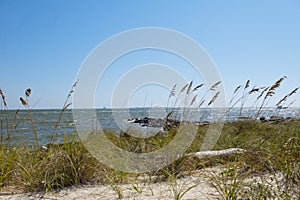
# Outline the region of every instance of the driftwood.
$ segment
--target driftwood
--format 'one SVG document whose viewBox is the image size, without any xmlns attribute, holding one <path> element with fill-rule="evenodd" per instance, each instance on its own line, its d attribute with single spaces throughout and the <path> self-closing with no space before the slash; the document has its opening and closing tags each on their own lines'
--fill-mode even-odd
<svg viewBox="0 0 300 200">
<path fill-rule="evenodd" d="M 201 151 L 194 153 L 187 154 L 187 156 L 201 158 L 213 157 L 220 156 L 225 156 L 235 154 L 242 154 L 246 152 L 246 150 L 239 148 L 228 148 L 230 149 L 220 150 L 205 151 Z"/>
</svg>

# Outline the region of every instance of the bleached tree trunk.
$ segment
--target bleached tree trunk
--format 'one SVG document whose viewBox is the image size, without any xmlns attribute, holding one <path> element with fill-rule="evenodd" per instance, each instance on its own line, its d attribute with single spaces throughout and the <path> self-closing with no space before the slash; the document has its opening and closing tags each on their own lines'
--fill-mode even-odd
<svg viewBox="0 0 300 200">
<path fill-rule="evenodd" d="M 230 149 L 220 150 L 203 151 L 201 151 L 194 153 L 187 154 L 187 156 L 200 158 L 204 158 L 217 156 L 221 156 L 235 154 L 241 154 L 246 152 L 246 150 L 239 148 L 228 148 Z"/>
</svg>

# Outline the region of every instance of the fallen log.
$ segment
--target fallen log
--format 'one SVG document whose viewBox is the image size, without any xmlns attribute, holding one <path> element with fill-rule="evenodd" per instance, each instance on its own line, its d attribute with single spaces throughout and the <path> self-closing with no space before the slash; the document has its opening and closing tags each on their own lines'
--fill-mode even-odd
<svg viewBox="0 0 300 200">
<path fill-rule="evenodd" d="M 215 150 L 201 151 L 193 153 L 190 153 L 185 156 L 187 156 L 201 158 L 213 157 L 218 156 L 225 156 L 235 154 L 242 154 L 246 152 L 246 150 L 239 148 L 228 148 L 230 149 L 220 150 Z"/>
</svg>

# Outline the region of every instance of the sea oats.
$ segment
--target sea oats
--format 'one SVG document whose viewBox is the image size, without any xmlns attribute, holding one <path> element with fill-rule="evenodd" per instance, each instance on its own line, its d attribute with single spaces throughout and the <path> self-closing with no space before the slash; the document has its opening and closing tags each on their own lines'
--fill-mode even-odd
<svg viewBox="0 0 300 200">
<path fill-rule="evenodd" d="M 260 88 L 253 87 L 249 92 L 249 94 L 256 93 L 254 92 L 259 92 Z"/>
<path fill-rule="evenodd" d="M 265 103 L 268 97 L 272 97 L 275 93 L 275 90 L 279 87 L 280 87 L 281 84 L 283 80 L 287 78 L 286 76 L 285 76 L 281 78 L 274 83 L 268 90 L 261 104 L 261 105 L 258 110 L 256 115 L 256 119 L 259 116 L 262 110 L 262 109 L 265 105 Z M 264 89 L 263 93 L 265 91 Z M 257 97 L 260 98 L 260 97 L 261 96 Z"/>
<path fill-rule="evenodd" d="M 77 82 L 76 80 L 72 86 L 72 89 L 76 87 L 79 81 L 78 79 Z"/>
<path fill-rule="evenodd" d="M 275 90 L 279 87 L 280 87 L 281 84 L 283 80 L 287 78 L 285 75 L 284 77 L 283 77 L 278 80 L 272 85 L 268 91 L 268 92 L 265 97 L 271 96 L 270 97 L 274 95 L 275 94 Z"/>
<path fill-rule="evenodd" d="M 4 106 L 7 107 L 6 99 L 4 94 L 2 90 L 3 89 L 0 89 L 0 93 Z"/>
<path fill-rule="evenodd" d="M 222 81 L 219 81 L 217 82 L 211 86 L 210 90 L 213 90 L 214 91 Z"/>
<path fill-rule="evenodd" d="M 264 88 L 264 89 L 257 98 L 258 101 L 263 95 L 269 88 L 270 87 L 268 87 Z"/>
<path fill-rule="evenodd" d="M 200 108 L 205 102 L 205 100 L 202 100 L 199 105 L 198 107 Z"/>
<path fill-rule="evenodd" d="M 208 104 L 209 107 L 217 98 L 220 92 L 217 92 L 213 97 Z"/>
<path fill-rule="evenodd" d="M 245 85 L 244 89 L 247 89 L 250 85 L 250 80 L 247 80 L 246 84 Z"/>
<path fill-rule="evenodd" d="M 29 88 L 27 89 L 26 89 L 25 93 L 26 97 L 30 97 L 31 93 L 31 89 Z"/>
<path fill-rule="evenodd" d="M 190 105 L 193 105 L 194 104 L 196 100 L 198 95 L 196 94 L 192 100 Z"/>
<path fill-rule="evenodd" d="M 181 93 L 187 88 L 189 84 L 187 84 L 180 90 L 180 94 Z"/>
<path fill-rule="evenodd" d="M 170 97 L 175 96 L 175 91 L 177 84 L 175 84 L 170 92 L 169 98 L 172 98 Z"/>
<path fill-rule="evenodd" d="M 242 86 L 240 85 L 234 90 L 233 94 L 237 93 L 238 91 Z"/>
<path fill-rule="evenodd" d="M 188 94 L 192 91 L 191 90 L 193 84 L 193 81 L 191 81 L 189 85 L 186 93 Z"/>
<path fill-rule="evenodd" d="M 69 98 L 72 94 L 74 92 L 74 88 L 77 86 L 78 82 L 78 79 L 72 86 L 71 90 L 70 90 L 68 95 L 67 98 Z"/>
<path fill-rule="evenodd" d="M 26 100 L 21 97 L 20 96 L 20 100 L 23 106 L 27 106 L 28 104 Z"/>
<path fill-rule="evenodd" d="M 300 87 L 298 87 L 294 89 L 289 95 L 290 96 L 291 96 L 297 92 L 298 91 Z"/>
<path fill-rule="evenodd" d="M 196 86 L 192 91 L 193 92 L 197 90 L 203 86 L 205 84 L 200 84 Z"/>
<path fill-rule="evenodd" d="M 289 96 L 289 94 L 286 95 L 275 105 L 278 106 L 284 102 L 286 101 Z"/>
<path fill-rule="evenodd" d="M 62 110 L 65 111 L 68 107 L 72 105 L 72 103 L 68 103 L 68 104 L 64 106 Z"/>
<path fill-rule="evenodd" d="M 291 96 L 296 93 L 299 88 L 300 87 L 296 88 L 291 92 L 283 97 L 276 105 L 277 106 L 278 106 L 287 100 L 287 98 Z"/>
<path fill-rule="evenodd" d="M 50 137 L 50 143 L 51 145 L 54 141 L 54 139 L 57 135 L 57 129 L 62 119 L 63 114 L 67 108 L 71 105 L 72 105 L 72 103 L 68 103 L 69 99 L 74 91 L 74 90 L 78 83 L 78 79 L 72 86 L 70 91 L 69 92 L 62 108 L 59 115 L 57 120 L 54 126 L 53 132 L 51 136 Z"/>
</svg>

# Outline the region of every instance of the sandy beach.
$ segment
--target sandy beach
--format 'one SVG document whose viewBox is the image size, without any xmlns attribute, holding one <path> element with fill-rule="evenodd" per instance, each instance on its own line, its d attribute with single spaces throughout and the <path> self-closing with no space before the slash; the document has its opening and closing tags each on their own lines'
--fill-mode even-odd
<svg viewBox="0 0 300 200">
<path fill-rule="evenodd" d="M 122 199 L 139 199 L 143 200 L 164 199 L 174 199 L 176 195 L 184 192 L 188 190 L 181 199 L 218 199 L 219 196 L 216 190 L 210 183 L 208 176 L 210 173 L 214 173 L 220 170 L 220 167 L 213 167 L 195 171 L 190 175 L 185 176 L 175 181 L 169 181 L 153 183 L 147 183 L 129 184 L 117 185 L 122 195 Z M 0 194 L 0 200 L 13 200 L 44 199 L 51 200 L 58 199 L 56 200 L 85 199 L 97 199 L 106 200 L 119 199 L 117 191 L 112 186 L 96 185 L 91 186 L 87 186 L 71 187 L 53 192 L 43 193 L 24 193 L 14 194 L 13 190 L 2 191 Z M 191 186 L 192 188 L 188 191 Z"/>
</svg>

